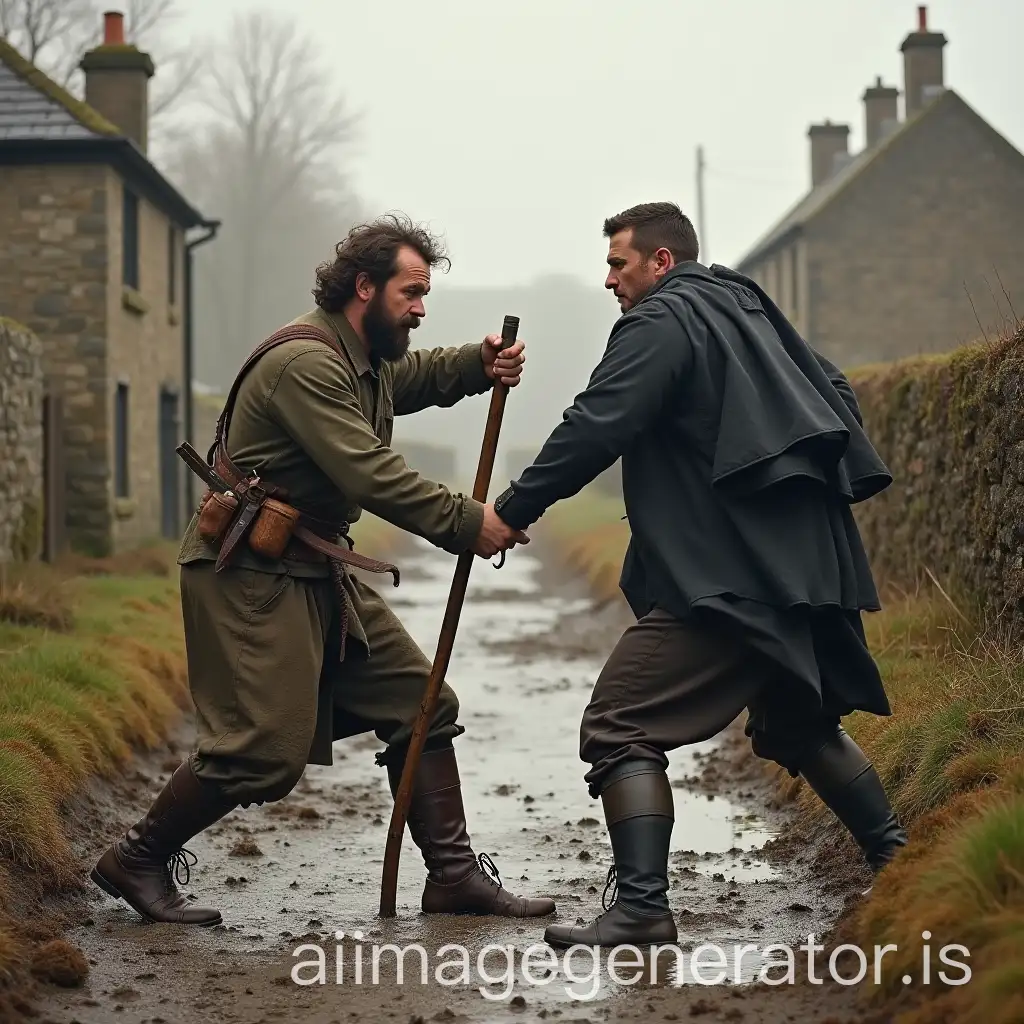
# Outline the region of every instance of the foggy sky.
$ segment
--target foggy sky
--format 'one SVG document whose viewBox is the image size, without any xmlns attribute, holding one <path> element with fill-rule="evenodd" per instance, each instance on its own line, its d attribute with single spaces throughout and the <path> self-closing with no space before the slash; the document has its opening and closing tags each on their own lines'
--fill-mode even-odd
<svg viewBox="0 0 1024 1024">
<path fill-rule="evenodd" d="M 288 12 L 313 34 L 363 122 L 352 173 L 357 191 L 372 210 L 400 209 L 446 235 L 453 269 L 434 286 L 526 284 L 544 273 L 568 273 L 599 286 L 605 273 L 602 218 L 636 202 L 670 198 L 694 215 L 696 145 L 703 144 L 708 165 L 701 260 L 734 263 L 809 185 L 807 124 L 827 118 L 851 123 L 851 149 L 863 143 L 862 91 L 879 73 L 887 84 L 903 85 L 900 41 L 917 23 L 917 5 L 899 0 L 718 0 L 700 3 L 686 0 L 521 0 L 503 5 L 460 0 L 265 0 L 184 0 L 179 32 L 196 40 L 226 27 L 233 12 L 259 7 Z M 928 4 L 929 27 L 946 33 L 946 82 L 1019 149 L 1024 149 L 1024 69 L 1019 60 L 1019 40 L 1024 37 L 1024 4 L 1010 0 L 949 0 Z"/>
</svg>

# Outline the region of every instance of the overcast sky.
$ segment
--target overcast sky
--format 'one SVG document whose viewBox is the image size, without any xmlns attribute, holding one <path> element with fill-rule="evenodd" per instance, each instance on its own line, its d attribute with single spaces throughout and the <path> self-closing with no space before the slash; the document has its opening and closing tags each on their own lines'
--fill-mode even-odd
<svg viewBox="0 0 1024 1024">
<path fill-rule="evenodd" d="M 551 271 L 601 284 L 605 246 L 600 227 L 605 216 L 637 202 L 671 199 L 695 215 L 695 148 L 703 144 L 708 167 L 702 260 L 734 263 L 808 186 L 808 123 L 828 118 L 851 123 L 851 148 L 860 149 L 863 137 L 862 91 L 876 76 L 903 88 L 901 40 L 917 24 L 917 5 L 899 0 L 527 0 L 499 4 L 465 0 L 181 0 L 186 13 L 179 30 L 198 36 L 226 29 L 234 12 L 260 6 L 290 13 L 324 54 L 364 123 L 353 172 L 358 191 L 374 210 L 401 209 L 445 234 L 453 260 L 449 284 L 519 284 Z M 1024 149 L 1024 64 L 1020 59 L 1024 6 L 1021 0 L 945 0 L 928 5 L 929 27 L 946 33 L 946 82 L 1019 149 Z"/>
</svg>

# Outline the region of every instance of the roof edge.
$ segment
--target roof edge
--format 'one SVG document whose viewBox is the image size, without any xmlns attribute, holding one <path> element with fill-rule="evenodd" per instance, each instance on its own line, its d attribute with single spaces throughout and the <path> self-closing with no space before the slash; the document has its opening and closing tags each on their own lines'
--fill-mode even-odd
<svg viewBox="0 0 1024 1024">
<path fill-rule="evenodd" d="M 25 57 L 5 39 L 0 38 L 0 60 L 14 72 L 35 88 L 69 112 L 81 125 L 100 136 L 112 138 L 123 137 L 123 132 L 88 104 L 76 98 Z"/>
<path fill-rule="evenodd" d="M 97 137 L 91 139 L 27 140 L 4 140 L 0 147 L 0 165 L 98 163 L 110 166 L 180 226 L 184 228 L 198 227 L 210 224 L 210 220 L 193 207 L 131 140 L 123 137 Z"/>
<path fill-rule="evenodd" d="M 737 269 L 757 262 L 766 257 L 784 242 L 794 231 L 799 230 L 826 210 L 845 192 L 854 181 L 895 145 L 904 140 L 914 127 L 943 105 L 956 100 L 987 125 L 983 118 L 964 101 L 955 90 L 946 86 L 942 93 L 911 116 L 901 122 L 896 130 L 876 142 L 871 149 L 863 149 L 854 155 L 852 164 L 835 173 L 843 174 L 848 168 L 850 172 L 845 178 L 822 203 L 805 216 L 800 218 L 781 236 L 773 237 L 780 226 L 814 195 L 818 188 L 825 188 L 832 179 L 827 179 L 814 189 L 809 190 L 783 214 L 775 220 L 773 224 L 743 255 L 736 265 Z"/>
</svg>

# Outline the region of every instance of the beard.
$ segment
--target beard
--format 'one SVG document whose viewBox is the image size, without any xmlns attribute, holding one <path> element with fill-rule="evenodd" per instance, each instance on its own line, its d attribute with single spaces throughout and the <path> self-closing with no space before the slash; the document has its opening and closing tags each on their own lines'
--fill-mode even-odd
<svg viewBox="0 0 1024 1024">
<path fill-rule="evenodd" d="M 363 328 L 371 356 L 375 359 L 392 362 L 400 360 L 410 348 L 410 331 L 417 328 L 420 322 L 418 317 L 410 315 L 396 321 L 389 316 L 383 305 L 383 295 L 378 292 L 368 304 L 364 313 Z"/>
</svg>

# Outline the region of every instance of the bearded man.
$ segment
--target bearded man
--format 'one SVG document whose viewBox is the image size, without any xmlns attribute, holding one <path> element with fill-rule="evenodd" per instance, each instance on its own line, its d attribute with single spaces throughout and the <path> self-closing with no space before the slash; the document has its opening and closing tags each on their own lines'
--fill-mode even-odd
<svg viewBox="0 0 1024 1024">
<path fill-rule="evenodd" d="M 179 558 L 187 663 L 198 728 L 197 747 L 174 773 L 145 816 L 103 854 L 92 873 L 93 881 L 151 921 L 212 925 L 221 922 L 220 911 L 189 903 L 176 888 L 170 868 L 184 866 L 184 843 L 237 807 L 280 800 L 294 788 L 307 763 L 332 764 L 332 741 L 372 730 L 387 747 L 376 761 L 386 767 L 394 796 L 431 665 L 379 593 L 347 571 L 350 566 L 397 572 L 394 567 L 364 559 L 336 543 L 363 509 L 454 554 L 470 551 L 487 559 L 529 538 L 504 524 L 489 506 L 420 476 L 390 447 L 394 417 L 484 394 L 498 381 L 516 387 L 525 361 L 522 341 L 502 351 L 499 334 L 461 347 L 410 350 L 410 333 L 424 317 L 431 269 L 447 259 L 435 238 L 402 217 L 387 217 L 353 229 L 336 248 L 335 260 L 318 267 L 314 310 L 288 324 L 254 351 L 234 381 L 218 426 L 213 467 L 243 506 L 267 509 L 266 530 L 256 518 L 247 545 L 238 512 L 215 536 L 202 523 L 219 508 L 209 494 L 185 532 Z M 541 916 L 554 912 L 552 900 L 520 898 L 504 889 L 490 861 L 475 855 L 468 835 L 453 739 L 462 734 L 457 695 L 444 683 L 421 758 L 407 823 L 428 869 L 421 905 L 424 912 Z M 275 523 L 299 513 L 298 525 L 279 554 L 266 552 Z"/>
<path fill-rule="evenodd" d="M 668 901 L 667 863 L 674 815 L 666 752 L 716 736 L 746 708 L 753 751 L 803 778 L 845 825 L 876 872 L 908 841 L 872 765 L 840 725 L 840 718 L 858 709 L 879 715 L 891 714 L 882 680 L 866 644 L 860 613 L 880 605 L 850 506 L 886 488 L 892 479 L 865 435 L 854 391 L 840 371 L 808 346 L 754 281 L 723 267 L 701 265 L 692 222 L 671 202 L 633 207 L 605 221 L 609 271 L 605 282 L 622 308 L 600 363 L 531 466 L 494 503 L 509 528 L 526 529 L 554 503 L 574 495 L 621 457 L 623 497 L 632 533 L 620 584 L 637 621 L 624 632 L 597 681 L 581 725 L 580 753 L 592 798 L 601 796 L 612 847 L 617 897 L 605 914 L 585 926 L 550 925 L 544 939 L 555 946 L 674 942 L 678 934 Z"/>
</svg>

